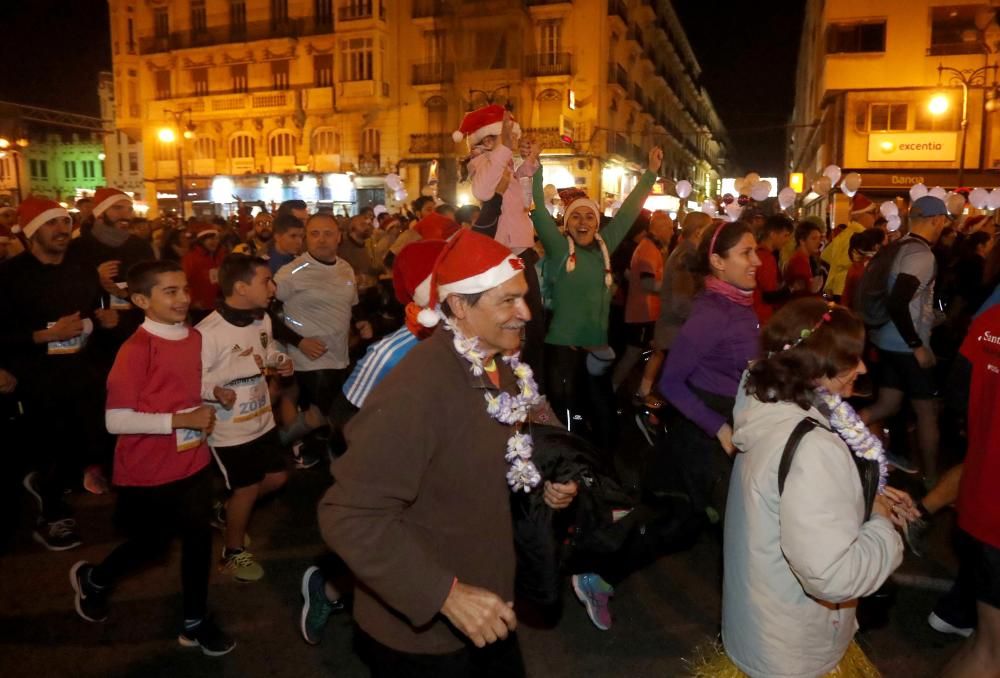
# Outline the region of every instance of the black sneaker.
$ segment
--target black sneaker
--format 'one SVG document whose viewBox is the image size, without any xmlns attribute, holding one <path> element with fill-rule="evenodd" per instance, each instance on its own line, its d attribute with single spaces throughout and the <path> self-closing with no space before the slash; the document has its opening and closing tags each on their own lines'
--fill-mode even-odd
<svg viewBox="0 0 1000 678">
<path fill-rule="evenodd" d="M 38 483 L 39 479 L 38 473 L 33 471 L 27 474 L 24 478 L 22 483 L 24 487 L 28 492 L 36 501 L 38 505 L 38 509 L 39 513 L 44 512 L 44 505 L 40 488 Z"/>
<path fill-rule="evenodd" d="M 204 655 L 211 656 L 221 656 L 227 654 L 235 648 L 236 642 L 221 630 L 210 617 L 206 617 L 193 629 L 185 629 L 178 637 L 179 644 L 184 647 L 199 647 Z"/>
<path fill-rule="evenodd" d="M 43 518 L 38 518 L 33 538 L 50 551 L 63 551 L 77 547 L 82 543 L 73 518 L 67 518 L 50 522 L 46 522 Z"/>
<path fill-rule="evenodd" d="M 108 595 L 111 590 L 107 587 L 99 588 L 90 583 L 90 575 L 94 567 L 86 561 L 81 560 L 72 567 L 69 574 L 71 584 L 75 592 L 75 608 L 81 618 L 91 622 L 102 622 L 108 617 Z"/>
<path fill-rule="evenodd" d="M 293 464 L 296 469 L 309 469 L 319 463 L 319 458 L 309 453 L 301 442 L 292 445 L 292 456 Z"/>
</svg>

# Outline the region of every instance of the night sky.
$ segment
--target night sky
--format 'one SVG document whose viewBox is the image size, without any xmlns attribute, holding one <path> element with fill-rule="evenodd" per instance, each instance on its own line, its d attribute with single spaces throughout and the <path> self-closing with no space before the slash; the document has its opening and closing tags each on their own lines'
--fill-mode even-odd
<svg viewBox="0 0 1000 678">
<path fill-rule="evenodd" d="M 757 171 L 763 175 L 783 177 L 785 126 L 790 116 L 794 98 L 794 77 L 804 0 L 766 3 L 733 3 L 675 0 L 674 5 L 703 70 L 702 78 L 735 146 L 732 158 L 745 171 Z M 111 69 L 110 43 L 106 0 L 35 0 L 5 3 L 5 22 L 8 28 L 0 44 L 0 99 L 98 115 L 97 82 L 99 71 Z"/>
</svg>

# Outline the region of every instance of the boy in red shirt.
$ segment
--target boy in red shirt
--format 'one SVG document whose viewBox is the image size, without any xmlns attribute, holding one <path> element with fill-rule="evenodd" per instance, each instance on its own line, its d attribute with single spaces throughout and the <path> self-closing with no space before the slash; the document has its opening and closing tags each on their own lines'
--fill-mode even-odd
<svg viewBox="0 0 1000 678">
<path fill-rule="evenodd" d="M 960 529 L 970 536 L 973 547 L 969 554 L 969 562 L 961 565 L 970 569 L 975 587 L 978 622 L 976 631 L 945 668 L 943 676 L 1000 676 L 1000 660 L 996 651 L 1000 644 L 1000 504 L 997 500 L 997 487 L 1000 480 L 1000 306 L 994 306 L 977 317 L 972 324 L 960 351 L 970 362 L 972 367 L 969 404 L 968 445 L 957 504 L 958 522 Z"/>
<path fill-rule="evenodd" d="M 183 629 L 177 640 L 184 647 L 200 647 L 204 654 L 215 657 L 230 652 L 236 643 L 222 632 L 207 615 L 206 604 L 211 558 L 211 532 L 212 486 L 209 466 L 211 458 L 205 437 L 214 429 L 215 410 L 201 401 L 201 336 L 185 324 L 190 302 L 185 274 L 175 262 L 153 261 L 138 263 L 129 270 L 127 283 L 131 301 L 145 312 L 145 322 L 120 348 L 107 381 L 106 423 L 109 433 L 118 434 L 112 480 L 118 488 L 117 518 L 128 538 L 97 566 L 79 560 L 70 571 L 77 613 L 85 620 L 99 623 L 108 617 L 108 596 L 117 581 L 166 552 L 175 534 L 182 538 Z"/>
<path fill-rule="evenodd" d="M 790 218 L 780 213 L 768 218 L 763 225 L 756 254 L 762 262 L 756 273 L 757 285 L 754 290 L 753 304 L 761 325 L 765 325 L 776 310 L 790 298 L 790 292 L 784 284 L 776 253 L 782 250 L 790 238 L 794 229 L 794 225 Z"/>
</svg>

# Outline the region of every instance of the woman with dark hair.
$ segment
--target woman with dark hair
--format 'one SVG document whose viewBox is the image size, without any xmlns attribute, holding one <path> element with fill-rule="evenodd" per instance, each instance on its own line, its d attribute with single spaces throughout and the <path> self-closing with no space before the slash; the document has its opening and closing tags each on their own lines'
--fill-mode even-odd
<svg viewBox="0 0 1000 678">
<path fill-rule="evenodd" d="M 694 300 L 690 315 L 673 342 L 660 382 L 660 391 L 680 414 L 672 426 L 668 424 L 671 453 L 680 470 L 682 481 L 696 512 L 706 511 L 714 523 L 722 516 L 725 502 L 727 481 L 735 448 L 732 439 L 732 410 L 741 374 L 757 351 L 759 324 L 752 305 L 756 271 L 761 262 L 756 253 L 757 243 L 748 224 L 738 221 L 721 223 L 705 235 L 698 248 L 697 273 L 704 277 L 704 289 Z"/>
<path fill-rule="evenodd" d="M 902 562 L 902 541 L 896 530 L 918 514 L 908 494 L 884 486 L 887 467 L 881 445 L 847 403 L 856 377 L 866 371 L 861 359 L 865 341 L 865 325 L 849 310 L 817 298 L 795 300 L 778 311 L 761 333 L 761 357 L 749 368 L 736 402 L 734 442 L 742 452 L 734 464 L 725 527 L 722 638 L 725 652 L 699 675 L 800 676 L 874 676 L 879 674 L 852 640 L 857 628 L 855 614 L 858 598 L 874 593 Z"/>
</svg>

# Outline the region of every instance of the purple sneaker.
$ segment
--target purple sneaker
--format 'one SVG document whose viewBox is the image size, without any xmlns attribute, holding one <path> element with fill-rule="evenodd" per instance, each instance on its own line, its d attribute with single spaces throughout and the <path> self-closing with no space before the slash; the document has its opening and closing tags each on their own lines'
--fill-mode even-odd
<svg viewBox="0 0 1000 678">
<path fill-rule="evenodd" d="M 575 595 L 585 607 L 588 615 L 593 624 L 599 629 L 605 631 L 610 629 L 612 622 L 609 606 L 609 601 L 614 592 L 613 587 L 596 574 L 592 573 L 572 575 L 571 579 Z"/>
</svg>

